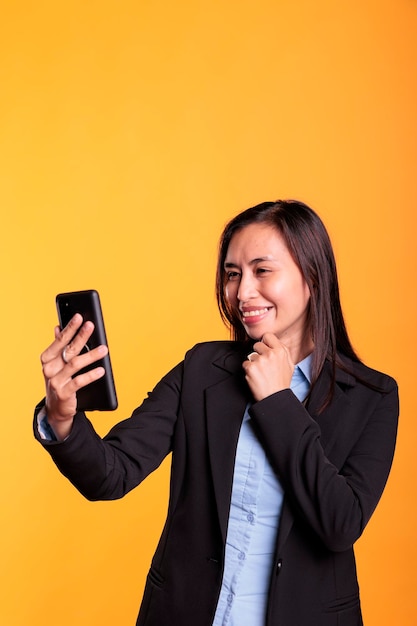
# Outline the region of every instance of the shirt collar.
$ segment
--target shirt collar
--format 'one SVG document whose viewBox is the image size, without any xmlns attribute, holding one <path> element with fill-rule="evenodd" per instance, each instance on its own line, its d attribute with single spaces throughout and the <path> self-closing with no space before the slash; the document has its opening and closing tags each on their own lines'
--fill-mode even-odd
<svg viewBox="0 0 417 626">
<path fill-rule="evenodd" d="M 312 353 L 311 353 L 301 361 L 300 362 L 296 364 L 295 368 L 298 368 L 301 373 L 305 376 L 309 383 L 311 383 L 311 379 L 312 359 Z"/>
</svg>

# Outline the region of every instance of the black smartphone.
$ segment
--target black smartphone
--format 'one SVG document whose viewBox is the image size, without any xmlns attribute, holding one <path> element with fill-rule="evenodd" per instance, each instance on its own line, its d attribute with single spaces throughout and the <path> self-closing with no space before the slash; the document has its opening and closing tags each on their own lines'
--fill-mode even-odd
<svg viewBox="0 0 417 626">
<path fill-rule="evenodd" d="M 61 329 L 65 327 L 73 316 L 77 313 L 81 314 L 84 321 L 90 321 L 94 323 L 94 330 L 86 345 L 83 349 L 84 353 L 100 345 L 108 345 L 105 330 L 99 294 L 96 290 L 85 290 L 58 294 L 56 300 L 59 322 Z M 118 403 L 109 352 L 105 357 L 85 368 L 75 375 L 78 375 L 98 366 L 103 366 L 106 374 L 101 378 L 78 390 L 77 395 L 77 410 L 82 411 L 91 411 L 95 410 L 104 411 L 116 410 Z"/>
</svg>

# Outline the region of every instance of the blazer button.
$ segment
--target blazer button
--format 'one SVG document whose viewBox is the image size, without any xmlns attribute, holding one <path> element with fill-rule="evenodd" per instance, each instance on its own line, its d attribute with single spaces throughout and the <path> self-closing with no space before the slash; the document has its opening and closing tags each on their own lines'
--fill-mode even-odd
<svg viewBox="0 0 417 626">
<path fill-rule="evenodd" d="M 277 561 L 276 570 L 276 575 L 280 575 L 279 574 L 282 568 L 282 559 L 280 559 Z"/>
</svg>

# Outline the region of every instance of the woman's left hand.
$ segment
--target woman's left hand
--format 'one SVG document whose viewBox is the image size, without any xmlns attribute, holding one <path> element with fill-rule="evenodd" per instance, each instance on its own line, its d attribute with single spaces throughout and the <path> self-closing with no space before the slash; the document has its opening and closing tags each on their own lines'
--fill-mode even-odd
<svg viewBox="0 0 417 626">
<path fill-rule="evenodd" d="M 289 388 L 294 370 L 295 365 L 292 361 L 288 350 L 284 344 L 272 333 L 266 333 L 262 338 L 262 340 L 254 344 L 254 351 L 250 354 L 248 359 L 243 362 L 243 366 L 248 384 L 256 401 L 259 401 L 275 393 Z"/>
</svg>

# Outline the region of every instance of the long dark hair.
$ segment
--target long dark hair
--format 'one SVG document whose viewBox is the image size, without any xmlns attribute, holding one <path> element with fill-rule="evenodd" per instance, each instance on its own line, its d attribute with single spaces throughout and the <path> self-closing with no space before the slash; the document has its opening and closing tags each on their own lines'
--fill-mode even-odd
<svg viewBox="0 0 417 626">
<path fill-rule="evenodd" d="M 273 202 L 265 202 L 248 209 L 234 217 L 226 226 L 220 239 L 216 281 L 216 292 L 218 305 L 221 317 L 230 330 L 232 339 L 240 341 L 249 340 L 236 310 L 231 307 L 226 296 L 226 273 L 224 267 L 225 260 L 230 241 L 236 232 L 253 223 L 261 223 L 271 225 L 282 235 L 293 258 L 300 270 L 310 290 L 309 319 L 310 329 L 315 346 L 313 354 L 312 371 L 312 387 L 317 379 L 327 359 L 331 363 L 333 371 L 333 385 L 325 404 L 329 403 L 333 388 L 336 364 L 341 365 L 338 353 L 358 362 L 358 358 L 349 339 L 341 307 L 335 258 L 329 236 L 321 219 L 312 209 L 302 202 L 294 200 L 280 200 Z"/>
</svg>

